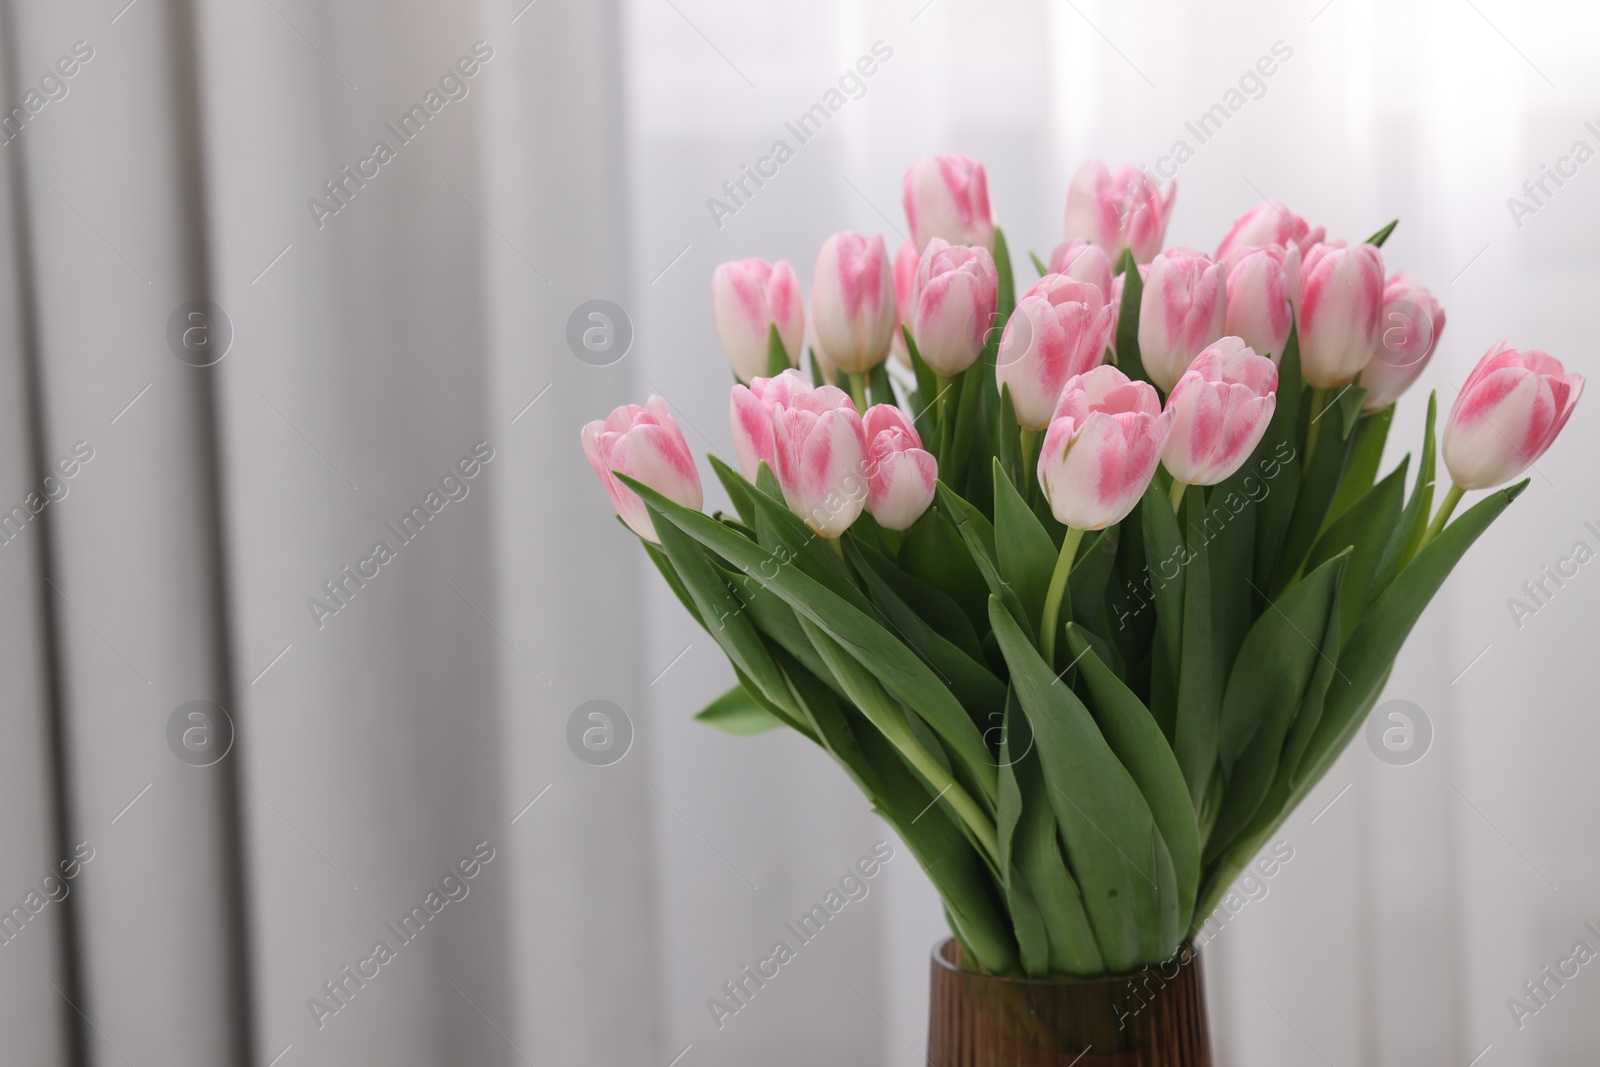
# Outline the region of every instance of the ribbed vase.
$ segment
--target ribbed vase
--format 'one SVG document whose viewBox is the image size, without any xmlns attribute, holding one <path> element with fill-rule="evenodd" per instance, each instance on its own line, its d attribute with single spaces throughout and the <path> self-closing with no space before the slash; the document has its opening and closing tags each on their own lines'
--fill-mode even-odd
<svg viewBox="0 0 1600 1067">
<path fill-rule="evenodd" d="M 997 977 L 962 970 L 960 947 L 950 938 L 933 951 L 928 1062 L 933 1067 L 1212 1067 L 1203 980 L 1199 956 L 1187 947 L 1170 963 L 1130 976 L 1088 980 Z"/>
</svg>

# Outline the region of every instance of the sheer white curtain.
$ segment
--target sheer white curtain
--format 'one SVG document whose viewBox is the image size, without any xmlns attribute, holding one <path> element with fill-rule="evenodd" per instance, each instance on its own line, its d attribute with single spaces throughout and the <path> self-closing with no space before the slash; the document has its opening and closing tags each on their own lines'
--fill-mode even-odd
<svg viewBox="0 0 1600 1067">
<path fill-rule="evenodd" d="M 1231 219 L 1265 195 L 1356 239 L 1399 214 L 1387 254 L 1440 294 L 1451 320 L 1425 380 L 1447 407 L 1471 362 L 1502 332 L 1590 369 L 1598 189 L 1587 164 L 1516 224 L 1505 203 L 1581 138 L 1600 149 L 1595 14 L 1562 5 L 1321 2 L 1221 5 L 847 0 L 792 10 L 705 0 L 485 0 L 453 6 L 297 0 L 0 0 L 0 107 L 21 109 L 0 150 L 0 503 L 11 516 L 0 552 L 0 902 L 13 918 L 0 947 L 0 1034 L 6 1063 L 200 1064 L 922 1063 L 929 947 L 944 931 L 937 899 L 904 849 L 797 960 L 719 1027 L 706 1006 L 888 832 L 831 762 L 792 735 L 731 739 L 688 719 L 732 677 L 611 516 L 576 443 L 582 422 L 654 392 L 667 398 L 697 451 L 727 452 L 726 373 L 708 321 L 709 271 L 730 257 L 789 258 L 805 281 L 817 246 L 839 228 L 900 236 L 899 174 L 919 154 L 959 150 L 984 158 L 1020 275 L 1058 239 L 1066 180 L 1085 157 L 1150 164 L 1189 139 L 1171 242 L 1210 248 Z M 1388 690 L 1425 708 L 1436 738 L 1421 763 L 1386 767 L 1359 741 L 1281 833 L 1296 856 L 1206 951 L 1221 1063 L 1469 1064 L 1581 1063 L 1594 1059 L 1600 979 L 1572 979 L 1518 1030 L 1505 1003 L 1597 925 L 1595 659 L 1584 647 L 1600 607 L 1585 566 L 1517 625 L 1506 604 L 1597 525 L 1593 422 L 1581 411 L 1524 496 L 1483 541 L 1420 624 Z M 633 746 L 608 767 L 579 760 L 566 739 L 574 711 L 598 698 L 627 715 Z M 624 309 L 633 343 L 619 361 L 579 360 L 565 339 L 573 311 L 596 299 Z M 194 699 L 225 707 L 236 734 L 225 757 L 204 767 L 168 725 Z M 1205 144 L 1185 129 L 1280 40 L 1293 54 Z M 201 299 L 206 336 L 232 345 L 214 366 L 168 336 Z M 804 144 L 787 128 L 833 87 L 847 100 Z M 780 138 L 795 151 L 763 185 L 726 192 Z M 1421 437 L 1416 401 L 1394 428 L 1391 462 Z M 866 55 L 874 73 L 839 82 Z"/>
</svg>

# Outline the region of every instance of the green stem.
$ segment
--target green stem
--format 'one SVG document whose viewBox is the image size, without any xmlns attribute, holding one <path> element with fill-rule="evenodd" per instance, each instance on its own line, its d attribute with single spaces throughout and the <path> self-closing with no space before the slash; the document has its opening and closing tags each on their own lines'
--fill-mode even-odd
<svg viewBox="0 0 1600 1067">
<path fill-rule="evenodd" d="M 862 372 L 847 372 L 847 376 L 850 395 L 859 413 L 863 414 L 867 411 L 866 396 L 866 374 Z"/>
<path fill-rule="evenodd" d="M 840 537 L 822 537 L 824 541 L 839 559 L 843 560 L 844 556 L 842 546 L 842 541 Z"/>
<path fill-rule="evenodd" d="M 1039 638 L 1042 657 L 1053 671 L 1055 638 L 1059 625 L 1062 605 L 1066 597 L 1068 582 L 1074 558 L 1085 531 L 1068 527 L 1051 579 L 1043 611 Z"/>
<path fill-rule="evenodd" d="M 966 791 L 911 733 L 908 726 L 903 736 L 890 738 L 906 757 L 951 806 L 972 831 L 993 862 L 998 866 L 999 854 L 995 825 Z"/>
<path fill-rule="evenodd" d="M 1019 469 L 1018 474 L 1023 483 L 1017 487 L 1026 501 L 1035 499 L 1037 481 L 1036 466 L 1033 456 L 1033 449 L 1040 431 L 1021 427 L 1019 434 Z"/>
<path fill-rule="evenodd" d="M 1310 421 L 1308 426 L 1302 470 L 1309 469 L 1318 444 L 1322 423 L 1322 418 L 1327 406 L 1329 391 L 1324 388 L 1313 387 L 1311 400 Z"/>
<path fill-rule="evenodd" d="M 1169 500 L 1175 514 L 1179 511 L 1188 484 L 1174 479 L 1169 490 Z"/>
<path fill-rule="evenodd" d="M 935 374 L 936 388 L 935 409 L 936 413 L 935 432 L 935 457 L 941 465 L 947 461 L 950 442 L 953 438 L 953 429 L 950 425 L 949 413 L 952 378 L 945 375 Z"/>
<path fill-rule="evenodd" d="M 1417 548 L 1418 553 L 1443 530 L 1465 491 L 1453 483 L 1445 496 L 1436 515 L 1424 534 Z"/>
</svg>

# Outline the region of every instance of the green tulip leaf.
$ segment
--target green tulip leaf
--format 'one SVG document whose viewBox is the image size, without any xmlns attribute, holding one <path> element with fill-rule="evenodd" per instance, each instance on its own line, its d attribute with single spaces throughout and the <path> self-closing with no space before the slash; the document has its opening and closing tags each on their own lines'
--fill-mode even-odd
<svg viewBox="0 0 1600 1067">
<path fill-rule="evenodd" d="M 897 565 L 889 555 L 865 545 L 854 538 L 853 531 L 845 547 L 861 554 L 876 578 L 888 586 L 895 596 L 937 633 L 964 655 L 976 662 L 983 662 L 984 656 L 981 641 L 968 616 L 955 600 L 938 587 L 925 582 Z M 965 549 L 957 543 L 956 550 L 964 553 Z M 981 587 L 981 580 L 974 575 L 977 584 Z M 872 587 L 868 581 L 869 596 Z M 987 594 L 984 590 L 983 595 L 986 603 Z"/>
<path fill-rule="evenodd" d="M 1138 786 L 1111 750 L 1091 715 L 1067 685 L 1061 684 L 1001 600 L 991 597 L 990 612 L 995 634 L 1011 670 L 1012 682 L 1035 738 L 1048 794 L 1066 844 L 1071 870 L 1077 875 L 1087 915 L 1108 968 L 1118 974 L 1166 958 L 1177 945 L 1181 932 L 1176 878 L 1171 857 Z"/>
<path fill-rule="evenodd" d="M 1143 283 L 1135 260 L 1130 250 L 1125 249 L 1119 259 L 1117 271 L 1124 279 L 1122 295 L 1115 334 L 1115 351 L 1117 368 L 1132 380 L 1152 381 L 1143 365 L 1138 340 L 1138 332 Z"/>
<path fill-rule="evenodd" d="M 667 556 L 658 545 L 640 538 L 640 542 L 668 585 L 690 616 L 703 625 L 698 606 L 690 595 Z"/>
<path fill-rule="evenodd" d="M 1370 490 L 1375 482 L 1394 411 L 1393 405 L 1362 418 L 1334 498 L 1329 508 L 1325 524 L 1330 524 Z"/>
<path fill-rule="evenodd" d="M 695 715 L 695 719 L 734 736 L 747 736 L 762 733 L 787 724 L 750 695 L 742 685 L 735 685 Z"/>
<path fill-rule="evenodd" d="M 758 491 L 738 472 L 734 470 L 714 454 L 708 454 L 707 458 L 729 497 L 740 519 L 747 525 L 754 524 L 754 508 L 752 494 Z"/>
<path fill-rule="evenodd" d="M 1178 659 L 1177 707 L 1173 747 L 1202 825 L 1208 824 L 1211 811 L 1203 805 L 1218 758 L 1218 724 L 1224 679 L 1211 645 L 1215 632 L 1214 607 L 1211 592 L 1210 549 L 1201 515 L 1201 492 L 1190 490 L 1182 508 L 1186 529 L 1186 565 L 1184 580 L 1181 650 Z"/>
<path fill-rule="evenodd" d="M 994 529 L 998 570 L 1002 581 L 1015 590 L 1027 617 L 1040 620 L 1058 554 L 1057 546 L 1001 469 L 996 458 L 994 485 Z"/>
<path fill-rule="evenodd" d="M 698 544 L 671 524 L 657 520 L 655 524 L 660 546 L 697 608 L 696 616 L 735 666 L 747 676 L 770 702 L 782 708 L 790 721 L 798 720 L 798 714 L 789 702 L 787 688 L 752 622 L 742 611 L 741 605 Z M 747 545 L 750 541 L 701 515 L 725 536 Z"/>
<path fill-rule="evenodd" d="M 1312 570 L 1346 549 L 1353 549 L 1343 580 L 1340 601 L 1342 639 L 1348 639 L 1363 615 L 1371 583 L 1387 541 L 1399 520 L 1409 457 L 1328 527 L 1309 556 L 1305 566 Z"/>
<path fill-rule="evenodd" d="M 1147 572 L 1152 591 L 1159 626 L 1169 655 L 1175 655 L 1182 646 L 1181 638 L 1184 615 L 1184 589 L 1187 554 L 1185 539 L 1158 477 L 1147 488 L 1140 506 Z"/>
<path fill-rule="evenodd" d="M 966 614 L 975 634 L 988 632 L 987 607 L 988 587 L 965 542 L 937 501 L 904 533 L 897 561 L 906 572 L 925 584 L 946 594 Z"/>
<path fill-rule="evenodd" d="M 1340 424 L 1341 439 L 1348 439 L 1353 428 L 1361 417 L 1366 390 L 1360 386 L 1350 385 L 1339 392 L 1336 402 Z"/>
<path fill-rule="evenodd" d="M 1017 590 L 1006 582 L 999 566 L 996 534 L 993 526 L 985 516 L 941 481 L 937 487 L 938 498 L 948 512 L 989 590 L 990 595 L 998 596 L 1030 635 L 1037 633 L 1037 625 L 1028 617 Z"/>
<path fill-rule="evenodd" d="M 1382 246 L 1398 225 L 1399 219 L 1394 219 L 1369 237 L 1364 243 L 1372 245 L 1381 248 Z"/>
<path fill-rule="evenodd" d="M 1014 405 L 1010 397 L 1009 385 L 1003 385 L 1000 390 L 1000 400 L 997 412 L 997 421 L 993 451 L 1006 477 L 1018 491 L 1026 494 L 1029 483 L 1026 478 L 1020 453 L 1020 429 L 1016 421 Z"/>
<path fill-rule="evenodd" d="M 1281 556 L 1285 537 L 1292 518 L 1301 483 L 1301 457 L 1297 448 L 1296 430 L 1304 391 L 1304 381 L 1299 368 L 1299 348 L 1297 327 L 1292 327 L 1279 368 L 1279 383 L 1275 408 L 1268 429 L 1250 462 L 1260 473 L 1267 491 L 1256 507 L 1256 553 L 1253 583 L 1264 600 Z"/>
<path fill-rule="evenodd" d="M 796 365 L 796 361 L 791 361 L 775 324 L 769 324 L 768 339 L 768 352 L 766 377 L 775 377 Z"/>
<path fill-rule="evenodd" d="M 1325 522 L 1353 441 L 1339 438 L 1336 426 L 1324 426 L 1309 465 L 1304 470 L 1288 526 L 1283 536 L 1283 546 L 1271 587 L 1265 591 L 1274 596 L 1286 589 L 1296 577 Z M 1330 405 L 1323 410 L 1321 422 L 1338 419 L 1337 407 Z"/>
<path fill-rule="evenodd" d="M 1205 862 L 1209 864 L 1245 830 L 1270 788 L 1279 767 L 1284 740 L 1310 694 L 1320 707 L 1321 694 L 1312 688 L 1319 667 L 1335 665 L 1339 650 L 1339 592 L 1349 559 L 1348 550 L 1324 563 L 1269 606 L 1248 633 L 1231 672 L 1223 701 L 1219 751 L 1226 787 L 1221 809 L 1206 845 Z"/>
<path fill-rule="evenodd" d="M 904 644 L 884 629 L 875 619 L 794 564 L 794 557 L 783 557 L 728 530 L 701 513 L 682 507 L 626 475 L 618 475 L 646 504 L 659 521 L 673 525 L 746 574 L 762 582 L 788 604 L 801 619 L 821 629 L 876 677 L 889 691 L 919 714 L 958 754 L 980 786 L 984 801 L 994 799 L 996 776 L 990 754 L 972 720 L 943 682 Z"/>
<path fill-rule="evenodd" d="M 884 405 L 895 406 L 897 402 L 893 390 L 886 359 L 870 370 L 868 377 L 868 402 L 872 405 Z"/>
<path fill-rule="evenodd" d="M 1001 975 L 1015 972 L 1019 950 L 1004 915 L 1003 902 L 987 865 L 935 795 L 909 767 L 892 744 L 855 709 L 837 702 L 830 693 L 805 672 L 785 665 L 795 698 L 816 727 L 822 742 L 907 845 L 940 894 L 953 931 L 964 948 L 984 971 Z"/>
<path fill-rule="evenodd" d="M 969 714 L 981 725 L 991 712 L 997 714 L 1003 710 L 1006 686 L 980 662 L 981 654 L 971 656 L 943 637 L 900 597 L 878 572 L 867 555 L 871 551 L 846 542 L 846 554 L 866 584 L 871 600 L 883 622 L 926 661 L 934 672 L 940 675 Z"/>
<path fill-rule="evenodd" d="M 1025 729 L 1024 717 L 1013 690 L 1008 701 L 1000 748 L 1000 794 L 997 817 L 1008 839 L 1009 886 L 1033 913 L 1027 920 L 1029 937 L 1045 936 L 1046 970 L 1051 974 L 1091 976 L 1103 973 L 1105 966 L 1077 884 L 1067 869 L 1058 844 L 1057 826 L 1031 733 Z M 1010 742 L 1016 735 L 1018 747 Z"/>
<path fill-rule="evenodd" d="M 1482 533 L 1530 483 L 1527 479 L 1512 486 L 1494 491 L 1454 521 L 1420 551 L 1415 559 L 1377 598 L 1352 635 L 1339 660 L 1339 670 L 1330 687 L 1323 718 L 1311 740 L 1295 786 L 1315 782 L 1361 725 L 1356 715 L 1363 706 L 1370 706 L 1417 619 L 1459 560 Z"/>
<path fill-rule="evenodd" d="M 1200 844 L 1195 810 L 1182 772 L 1173 751 L 1151 713 L 1090 647 L 1081 628 L 1074 624 L 1067 625 L 1067 643 L 1092 700 L 1087 704 L 1103 737 L 1141 791 L 1172 859 L 1180 904 L 1179 925 L 1188 927 L 1196 897 L 1201 865 Z"/>
<path fill-rule="evenodd" d="M 1013 269 L 1006 240 L 1002 229 L 997 226 L 994 230 L 993 256 L 998 280 L 997 301 L 997 313 L 1000 321 L 1004 322 L 1008 319 L 1016 304 Z"/>
</svg>

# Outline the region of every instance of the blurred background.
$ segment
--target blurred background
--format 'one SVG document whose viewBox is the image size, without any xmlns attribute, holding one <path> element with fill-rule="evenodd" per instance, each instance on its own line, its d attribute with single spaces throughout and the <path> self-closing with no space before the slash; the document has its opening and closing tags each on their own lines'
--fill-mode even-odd
<svg viewBox="0 0 1600 1067">
<path fill-rule="evenodd" d="M 1067 180 L 1087 157 L 1152 166 L 1186 140 L 1170 242 L 1212 250 L 1233 219 L 1266 197 L 1353 241 L 1400 217 L 1384 257 L 1434 290 L 1450 316 L 1437 357 L 1396 418 L 1388 463 L 1419 443 L 1426 388 L 1448 405 L 1471 364 L 1503 334 L 1593 375 L 1600 257 L 1600 9 L 1494 0 L 1294 0 L 1290 3 L 912 0 L 749 5 L 725 0 L 342 0 L 0 0 L 0 507 L 0 906 L 0 1060 L 27 1065 L 705 1065 L 923 1062 L 929 949 L 945 932 L 937 898 L 903 847 L 857 901 L 720 1029 L 706 1006 L 889 831 L 835 765 L 793 734 L 731 738 L 689 720 L 732 676 L 614 518 L 577 445 L 582 423 L 654 392 L 666 397 L 697 452 L 729 453 L 726 367 L 711 330 L 709 272 L 727 258 L 787 258 L 806 282 L 823 238 L 845 228 L 902 240 L 900 173 L 925 153 L 979 156 L 1021 280 L 1060 238 Z M 1598 571 L 1548 583 L 1532 615 L 1509 605 L 1581 541 L 1600 549 L 1599 423 L 1586 405 L 1536 471 L 1533 485 L 1458 569 L 1412 636 L 1386 693 L 1420 707 L 1433 733 L 1413 763 L 1382 763 L 1360 738 L 1280 833 L 1294 857 L 1205 950 L 1219 1063 L 1234 1065 L 1576 1065 L 1600 1055 L 1600 974 L 1587 967 L 1519 1021 L 1507 1003 L 1582 941 L 1600 950 Z M 879 69 L 804 145 L 785 128 L 874 50 Z M 595 299 L 622 310 L 611 356 L 578 358 L 568 321 Z M 729 215 L 706 203 L 781 138 L 795 155 Z M 616 740 L 602 759 L 569 740 L 575 714 L 606 700 Z M 1247 99 L 1203 144 L 1186 126 L 1237 87 Z M 1278 53 L 1273 77 L 1240 85 L 1258 57 Z"/>
</svg>

